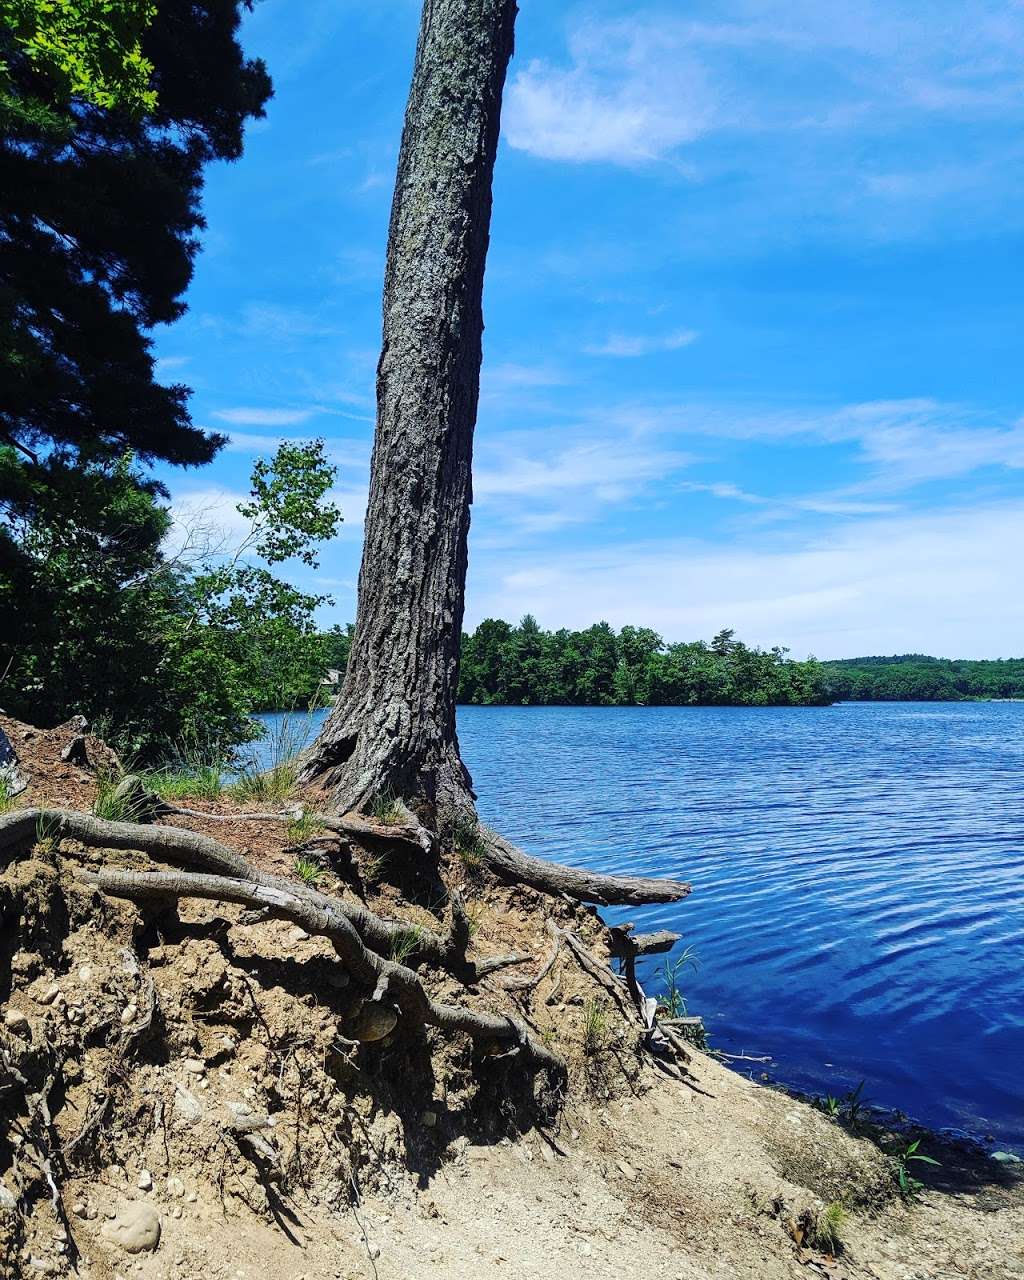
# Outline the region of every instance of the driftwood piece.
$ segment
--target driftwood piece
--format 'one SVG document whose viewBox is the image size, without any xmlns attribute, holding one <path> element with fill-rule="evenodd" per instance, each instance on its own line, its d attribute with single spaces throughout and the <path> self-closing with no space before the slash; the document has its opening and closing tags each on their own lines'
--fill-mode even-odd
<svg viewBox="0 0 1024 1280">
<path fill-rule="evenodd" d="M 668 953 L 683 936 L 667 929 L 644 934 L 636 934 L 632 932 L 632 925 L 610 926 L 610 948 L 613 955 L 619 958 L 634 957 Z"/>
<path fill-rule="evenodd" d="M 515 883 L 522 883 L 554 896 L 562 895 L 578 900 L 603 905 L 661 903 L 677 901 L 690 894 L 691 886 L 687 883 L 665 879 L 624 876 L 612 876 L 554 863 L 527 855 L 495 832 L 481 825 L 480 830 L 482 838 L 479 854 L 485 865 L 500 878 Z"/>
</svg>

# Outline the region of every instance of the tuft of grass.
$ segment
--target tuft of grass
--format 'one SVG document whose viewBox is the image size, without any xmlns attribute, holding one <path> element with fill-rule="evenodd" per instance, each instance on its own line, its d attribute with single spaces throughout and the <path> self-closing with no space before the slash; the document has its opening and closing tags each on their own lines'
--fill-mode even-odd
<svg viewBox="0 0 1024 1280">
<path fill-rule="evenodd" d="M 325 869 L 317 860 L 304 856 L 298 856 L 293 865 L 296 875 L 305 883 L 314 887 L 318 884 L 325 874 Z"/>
<path fill-rule="evenodd" d="M 696 971 L 699 965 L 695 948 L 688 945 L 674 961 L 666 960 L 660 972 L 666 989 L 661 999 L 668 1010 L 670 1017 L 685 1017 L 688 1011 L 686 999 L 681 988 L 680 973 L 688 967 Z"/>
<path fill-rule="evenodd" d="M 378 823 L 386 826 L 397 825 L 401 823 L 403 817 L 400 798 L 395 796 L 391 793 L 379 793 L 372 801 L 368 809 L 368 816 Z"/>
<path fill-rule="evenodd" d="M 48 819 L 41 815 L 37 820 L 36 826 L 35 847 L 40 853 L 47 854 L 55 852 L 59 846 L 60 834 L 60 823 L 52 818 Z"/>
<path fill-rule="evenodd" d="M 139 821 L 148 809 L 145 786 L 141 784 L 136 775 L 126 774 L 100 773 L 96 778 L 97 792 L 93 807 L 94 815 L 108 821 L 132 823 Z M 133 778 L 137 781 L 135 786 L 123 786 Z"/>
<path fill-rule="evenodd" d="M 807 1241 L 812 1248 L 835 1255 L 841 1251 L 843 1246 L 842 1236 L 848 1220 L 848 1214 L 841 1202 L 833 1201 L 815 1216 L 809 1227 Z"/>
<path fill-rule="evenodd" d="M 416 951 L 420 945 L 422 937 L 422 930 L 418 927 L 413 925 L 395 932 L 391 939 L 390 954 L 391 959 L 397 963 L 404 964 Z"/>
<path fill-rule="evenodd" d="M 287 830 L 288 843 L 295 845 L 304 843 L 312 835 L 323 828 L 319 813 L 314 809 L 304 807 L 300 815 L 288 823 Z"/>
<path fill-rule="evenodd" d="M 297 784 L 298 774 L 298 762 L 290 761 L 273 766 L 263 773 L 254 768 L 246 767 L 236 781 L 227 788 L 228 793 L 242 804 L 260 803 L 281 804 L 291 798 Z"/>
<path fill-rule="evenodd" d="M 165 800 L 172 801 L 192 798 L 209 800 L 220 797 L 224 789 L 223 777 L 225 766 L 223 760 L 204 764 L 185 764 L 175 767 L 167 767 L 154 770 L 146 776 L 145 781 L 151 790 Z"/>
<path fill-rule="evenodd" d="M 0 813 L 7 813 L 13 806 L 14 798 L 10 781 L 6 774 L 0 774 Z"/>
<path fill-rule="evenodd" d="M 452 827 L 452 841 L 456 852 L 466 866 L 472 870 L 482 865 L 485 849 L 485 843 L 480 833 L 478 823 L 469 818 L 462 818 Z"/>
<path fill-rule="evenodd" d="M 260 803 L 281 804 L 291 798 L 297 785 L 300 753 L 311 736 L 311 719 L 309 714 L 296 717 L 286 713 L 276 722 L 262 740 L 258 755 L 253 754 L 243 763 L 236 781 L 226 788 L 229 795 L 244 804 Z"/>
<path fill-rule="evenodd" d="M 603 1002 L 595 998 L 590 998 L 584 1005 L 583 1048 L 586 1056 L 595 1056 L 603 1050 L 607 1041 L 609 1027 L 607 1010 Z"/>
</svg>

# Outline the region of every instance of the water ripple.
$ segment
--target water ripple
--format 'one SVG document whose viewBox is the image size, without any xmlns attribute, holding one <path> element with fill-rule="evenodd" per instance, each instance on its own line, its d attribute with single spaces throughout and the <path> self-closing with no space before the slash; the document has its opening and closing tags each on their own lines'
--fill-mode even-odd
<svg viewBox="0 0 1024 1280">
<path fill-rule="evenodd" d="M 691 1007 L 706 1014 L 718 1044 L 773 1054 L 785 1079 L 804 1088 L 837 1090 L 829 1062 L 877 1101 L 902 1108 L 937 1126 L 994 1134 L 1002 1144 L 1024 1146 L 1024 1105 L 1018 1079 L 1024 1039 L 1024 707 L 1012 704 L 876 704 L 817 709 L 718 709 L 462 708 L 459 735 L 487 820 L 536 854 L 604 869 L 691 878 L 695 894 L 685 902 L 609 913 L 645 928 L 675 928 L 697 947 L 702 967 L 684 978 Z M 646 978 L 657 987 L 658 966 L 649 963 Z"/>
</svg>

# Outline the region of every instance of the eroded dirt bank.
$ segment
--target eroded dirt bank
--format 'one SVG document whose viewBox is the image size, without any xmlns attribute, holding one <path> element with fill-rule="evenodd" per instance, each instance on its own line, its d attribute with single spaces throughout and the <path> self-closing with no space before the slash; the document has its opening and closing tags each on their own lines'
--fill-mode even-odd
<svg viewBox="0 0 1024 1280">
<path fill-rule="evenodd" d="M 734 1280 L 820 1275 L 902 1280 L 1024 1277 L 1024 1193 L 1013 1166 L 930 1141 L 941 1167 L 924 1169 L 925 1191 L 910 1205 L 897 1194 L 891 1155 L 808 1105 L 760 1086 L 694 1049 L 676 1080 L 656 1067 L 633 1022 L 571 953 L 563 953 L 533 989 L 515 982 L 540 974 L 550 952 L 549 921 L 573 934 L 600 965 L 608 964 L 608 933 L 590 909 L 492 881 L 470 856 L 445 853 L 435 868 L 417 873 L 383 841 L 323 840 L 300 851 L 311 831 L 234 819 L 163 819 L 206 833 L 279 875 L 299 877 L 296 857 L 317 858 L 318 887 L 407 928 L 409 956 L 436 999 L 519 1015 L 567 1063 L 567 1081 L 554 1092 L 498 1050 L 400 1020 L 380 1038 L 363 1040 L 365 1007 L 328 940 L 219 900 L 139 905 L 103 896 L 83 875 L 102 867 L 154 868 L 142 854 L 83 847 L 40 825 L 31 839 L 0 854 L 0 1277 L 78 1274 L 90 1280 L 247 1280 L 358 1277 L 411 1280 L 489 1276 L 710 1277 Z M 80 729 L 74 725 L 44 733 L 1 719 L 29 785 L 11 803 L 91 808 L 97 771 L 115 766 L 95 741 L 60 760 Z M 448 895 L 457 887 L 472 921 L 470 959 L 522 955 L 523 962 L 467 983 L 414 957 L 417 931 L 441 929 Z M 239 805 L 222 797 L 188 803 L 229 817 Z M 840 1204 L 839 1249 L 822 1232 Z"/>
</svg>

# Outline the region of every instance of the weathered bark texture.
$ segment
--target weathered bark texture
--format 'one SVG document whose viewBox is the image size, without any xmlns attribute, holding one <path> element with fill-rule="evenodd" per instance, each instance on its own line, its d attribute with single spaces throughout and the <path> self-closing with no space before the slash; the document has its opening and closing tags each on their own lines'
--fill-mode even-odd
<svg viewBox="0 0 1024 1280">
<path fill-rule="evenodd" d="M 481 827 L 482 844 L 479 855 L 484 864 L 499 877 L 513 883 L 523 883 L 548 894 L 565 896 L 587 902 L 608 905 L 618 904 L 635 905 L 678 901 L 691 893 L 691 887 L 688 883 L 659 878 L 623 876 L 611 876 L 535 858 L 524 853 L 493 831 Z"/>
<path fill-rule="evenodd" d="M 337 706 L 305 761 L 302 779 L 330 786 L 338 812 L 361 807 L 380 792 L 407 797 L 437 814 L 472 810 L 471 781 L 458 752 L 455 711 L 470 519 L 472 450 L 482 352 L 482 291 L 491 212 L 491 188 L 504 80 L 513 45 L 516 0 L 425 0 L 401 147 L 389 232 L 383 306 L 383 345 L 377 376 L 377 419 L 354 639 L 345 681 Z"/>
</svg>

